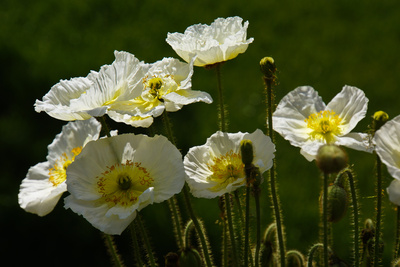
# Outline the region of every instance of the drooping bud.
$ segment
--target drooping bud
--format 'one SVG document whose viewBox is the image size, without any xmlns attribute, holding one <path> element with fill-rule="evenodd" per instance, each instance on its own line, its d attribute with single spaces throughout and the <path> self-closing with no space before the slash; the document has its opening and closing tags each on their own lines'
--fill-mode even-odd
<svg viewBox="0 0 400 267">
<path fill-rule="evenodd" d="M 276 251 L 274 246 L 275 242 L 276 229 L 276 225 L 274 223 L 269 225 L 265 231 L 261 246 L 260 252 L 260 256 L 261 266 L 275 266 L 276 258 Z"/>
<path fill-rule="evenodd" d="M 305 266 L 306 261 L 305 260 L 303 254 L 296 250 L 291 250 L 286 253 L 287 265 L 289 267 L 301 267 Z"/>
<path fill-rule="evenodd" d="M 275 79 L 275 73 L 277 69 L 273 58 L 271 57 L 265 57 L 261 59 L 260 64 L 260 69 L 263 74 L 265 78 L 273 80 Z"/>
<path fill-rule="evenodd" d="M 329 222 L 337 222 L 341 220 L 347 211 L 348 201 L 347 193 L 345 189 L 337 184 L 333 184 L 329 186 L 328 185 L 327 207 L 327 218 Z M 321 205 L 323 205 L 323 201 L 321 201 Z M 320 199 L 323 200 L 323 198 Z"/>
<path fill-rule="evenodd" d="M 173 252 L 169 252 L 165 257 L 165 267 L 179 267 L 179 258 L 178 254 L 177 254 Z"/>
<path fill-rule="evenodd" d="M 372 117 L 372 128 L 374 131 L 375 132 L 388 121 L 389 117 L 389 116 L 386 112 L 382 111 L 376 111 Z"/>
<path fill-rule="evenodd" d="M 253 147 L 252 141 L 245 139 L 247 140 L 243 140 L 240 142 L 240 146 L 242 161 L 245 166 L 246 167 L 252 164 L 254 156 Z"/>
<path fill-rule="evenodd" d="M 202 260 L 200 255 L 198 251 L 192 248 L 189 248 L 182 251 L 181 252 L 179 258 L 179 262 L 180 266 L 199 267 L 203 266 L 202 265 Z"/>
<path fill-rule="evenodd" d="M 325 144 L 327 145 L 322 145 L 319 149 L 317 153 L 316 159 L 316 163 L 320 170 L 326 174 L 337 173 L 346 167 L 348 163 L 348 157 L 344 150 L 337 146 L 332 144 Z"/>
</svg>

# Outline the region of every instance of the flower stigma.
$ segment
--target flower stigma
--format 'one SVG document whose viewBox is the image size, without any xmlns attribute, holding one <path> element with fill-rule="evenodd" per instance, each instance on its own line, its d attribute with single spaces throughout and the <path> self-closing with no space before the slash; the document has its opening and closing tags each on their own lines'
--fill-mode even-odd
<svg viewBox="0 0 400 267">
<path fill-rule="evenodd" d="M 71 160 L 65 152 L 61 156 L 56 162 L 53 167 L 53 168 L 49 169 L 49 181 L 54 185 L 52 186 L 57 186 L 66 180 L 67 176 L 66 175 L 66 171 L 69 165 L 74 161 L 76 156 L 82 151 L 82 147 L 76 147 L 71 150 L 72 155 Z"/>
<path fill-rule="evenodd" d="M 161 78 L 157 77 L 150 79 L 147 84 L 147 88 L 148 86 L 150 89 L 149 93 L 155 98 L 160 98 L 159 91 L 163 85 L 163 82 Z"/>
<path fill-rule="evenodd" d="M 332 143 L 336 140 L 336 136 L 338 136 L 343 132 L 341 127 L 342 123 L 342 119 L 332 111 L 326 110 L 315 113 L 311 114 L 305 121 L 307 123 L 307 127 L 313 131 L 309 134 L 312 140 L 317 140 L 325 141 L 327 144 Z"/>
<path fill-rule="evenodd" d="M 134 162 L 127 160 L 125 164 L 115 164 L 110 167 L 107 165 L 107 170 L 97 177 L 97 191 L 102 195 L 102 199 L 111 206 L 119 205 L 124 206 L 130 206 L 136 203 L 140 195 L 151 186 L 154 180 L 148 172 L 146 168 L 142 167 L 140 163 Z"/>
<path fill-rule="evenodd" d="M 244 169 L 244 165 L 242 162 L 241 155 L 230 150 L 227 154 L 212 158 L 213 164 L 208 164 L 208 168 L 213 174 L 206 178 L 210 181 L 217 183 L 218 184 L 210 188 L 211 191 L 218 191 L 226 187 L 230 184 L 235 182 L 238 178 L 242 178 L 245 177 Z M 245 182 L 244 180 L 234 185 L 239 185 Z"/>
</svg>

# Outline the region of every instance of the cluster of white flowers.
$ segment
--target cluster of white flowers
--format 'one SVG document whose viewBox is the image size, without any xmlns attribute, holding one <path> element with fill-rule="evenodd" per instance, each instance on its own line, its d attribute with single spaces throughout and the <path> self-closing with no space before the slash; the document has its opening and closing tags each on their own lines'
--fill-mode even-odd
<svg viewBox="0 0 400 267">
<path fill-rule="evenodd" d="M 200 24 L 188 28 L 183 35 L 178 33 L 168 35 L 167 41 L 186 62 L 182 62 L 173 58 L 166 58 L 151 64 L 139 61 L 134 55 L 127 52 L 115 51 L 115 59 L 112 64 L 102 66 L 98 72 L 92 71 L 87 76 L 63 80 L 53 86 L 41 101 L 37 100 L 34 107 L 37 112 L 43 111 L 54 118 L 70 122 L 65 126 L 49 147 L 47 162 L 40 163 L 29 169 L 27 177 L 22 181 L 19 196 L 19 205 L 27 211 L 43 216 L 52 211 L 63 193 L 67 191 L 71 194 L 65 198 L 65 207 L 83 216 L 95 227 L 108 234 L 120 234 L 134 219 L 139 211 L 150 204 L 164 201 L 181 191 L 186 180 L 195 196 L 211 198 L 232 191 L 244 184 L 245 175 L 240 153 L 240 140 L 247 139 L 252 140 L 257 148 L 254 163 L 262 172 L 271 167 L 275 149 L 270 139 L 259 130 L 252 134 L 243 133 L 231 134 L 218 132 L 210 138 L 205 146 L 190 149 L 184 161 L 180 152 L 167 138 L 159 135 L 149 137 L 144 135 L 126 134 L 99 138 L 101 125 L 95 118 L 106 115 L 115 121 L 124 123 L 135 127 L 150 127 L 154 118 L 159 116 L 165 111 L 172 112 L 180 110 L 183 106 L 197 102 L 213 103 L 209 93 L 192 90 L 193 66 L 211 65 L 232 59 L 245 51 L 253 39 L 246 40 L 248 21 L 242 26 L 242 19 L 238 17 L 224 19 L 220 18 L 209 26 Z M 210 151 L 199 160 L 195 155 L 208 147 Z"/>
<path fill-rule="evenodd" d="M 193 66 L 209 66 L 229 60 L 244 52 L 253 40 L 246 37 L 248 24 L 238 17 L 218 18 L 210 26 L 201 24 L 191 26 L 183 33 L 168 33 L 167 42 L 186 63 L 173 58 L 166 58 L 151 64 L 139 61 L 134 55 L 127 52 L 115 51 L 115 59 L 112 64 L 102 66 L 98 72 L 92 71 L 85 77 L 62 80 L 51 88 L 41 101 L 37 100 L 34 107 L 37 112 L 43 111 L 55 118 L 69 122 L 49 146 L 47 160 L 30 168 L 20 187 L 19 204 L 26 211 L 43 216 L 52 211 L 63 193 L 67 191 L 71 194 L 65 198 L 65 207 L 83 216 L 95 227 L 108 234 L 120 234 L 135 218 L 138 212 L 149 204 L 162 202 L 179 193 L 186 181 L 194 197 L 213 198 L 231 192 L 246 184 L 246 176 L 240 149 L 241 140 L 250 140 L 254 147 L 254 158 L 252 164 L 262 173 L 272 167 L 275 147 L 270 138 L 258 130 L 252 133 L 233 133 L 217 132 L 207 139 L 207 144 L 191 148 L 184 159 L 178 149 L 165 137 L 158 135 L 150 137 L 144 135 L 126 134 L 100 138 L 101 125 L 95 118 L 107 115 L 112 119 L 135 127 L 148 127 L 165 111 L 172 112 L 180 110 L 183 106 L 197 102 L 213 103 L 209 93 L 192 90 Z M 334 144 L 372 153 L 374 147 L 368 134 L 351 132 L 366 114 L 368 101 L 363 91 L 355 87 L 347 86 L 326 105 L 312 87 L 304 86 L 295 89 L 281 100 L 273 115 L 274 130 L 278 132 L 294 146 L 301 148 L 301 153 L 307 160 L 314 161 L 319 147 L 324 144 Z M 388 189 L 391 201 L 400 206 L 400 116 L 384 125 L 376 134 L 373 140 L 377 153 L 388 167 L 395 180 Z"/>
</svg>

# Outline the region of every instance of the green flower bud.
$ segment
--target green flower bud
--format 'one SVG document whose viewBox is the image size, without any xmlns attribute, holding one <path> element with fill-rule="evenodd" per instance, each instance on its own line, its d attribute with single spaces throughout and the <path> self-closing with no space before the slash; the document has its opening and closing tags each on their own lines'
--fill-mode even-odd
<svg viewBox="0 0 400 267">
<path fill-rule="evenodd" d="M 242 140 L 240 143 L 240 147 L 242 159 L 242 161 L 246 168 L 247 168 L 247 166 L 251 165 L 253 161 L 254 155 L 253 149 L 253 145 L 251 141 L 249 140 Z"/>
<path fill-rule="evenodd" d="M 273 58 L 271 57 L 264 57 L 260 62 L 260 67 L 261 71 L 267 79 L 274 79 L 275 77 L 275 73 L 277 69 Z"/>
<path fill-rule="evenodd" d="M 382 111 L 376 111 L 372 117 L 373 119 L 372 123 L 372 127 L 375 132 L 388 121 L 389 117 L 389 116 L 386 112 Z"/>
<path fill-rule="evenodd" d="M 180 253 L 179 262 L 180 266 L 199 267 L 203 266 L 202 265 L 202 260 L 198 251 L 192 248 L 187 248 L 189 249 L 184 250 Z"/>
<path fill-rule="evenodd" d="M 327 213 L 328 221 L 331 222 L 337 222 L 341 220 L 345 214 L 347 210 L 348 203 L 348 199 L 346 190 L 342 187 L 336 184 L 333 184 L 328 187 L 327 206 Z M 323 201 L 321 201 L 321 205 L 323 205 Z"/>
<path fill-rule="evenodd" d="M 264 233 L 260 249 L 260 256 L 261 266 L 275 266 L 276 258 L 276 251 L 274 246 L 275 242 L 276 230 L 276 225 L 272 222 L 267 228 Z"/>
<path fill-rule="evenodd" d="M 337 173 L 346 167 L 348 163 L 348 157 L 344 150 L 339 147 L 335 145 L 327 144 L 328 145 L 323 145 L 319 148 L 316 159 L 316 163 L 320 170 L 326 174 Z"/>
<path fill-rule="evenodd" d="M 175 253 L 173 252 L 169 252 L 165 257 L 165 267 L 179 267 L 179 256 Z"/>
</svg>

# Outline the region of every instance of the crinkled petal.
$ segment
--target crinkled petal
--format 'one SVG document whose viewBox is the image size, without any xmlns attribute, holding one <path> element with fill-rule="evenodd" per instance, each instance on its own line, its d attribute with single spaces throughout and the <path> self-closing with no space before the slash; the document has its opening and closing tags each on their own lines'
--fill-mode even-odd
<svg viewBox="0 0 400 267">
<path fill-rule="evenodd" d="M 91 117 L 88 113 L 83 110 L 77 109 L 71 106 L 71 102 L 78 98 L 88 90 L 90 89 L 93 84 L 92 80 L 86 77 L 80 77 L 76 78 L 73 78 L 69 80 L 62 80 L 51 88 L 49 92 L 43 97 L 43 101 L 36 100 L 35 105 L 35 111 L 38 112 L 44 111 L 51 116 L 57 119 L 68 121 L 77 120 L 85 120 Z"/>
<path fill-rule="evenodd" d="M 342 90 L 342 91 L 333 98 L 328 104 L 326 108 L 327 110 L 331 110 L 338 114 L 342 120 L 343 135 L 347 134 L 354 129 L 358 122 L 364 118 L 367 111 L 368 99 L 363 91 L 355 87 L 345 85 Z"/>
</svg>

